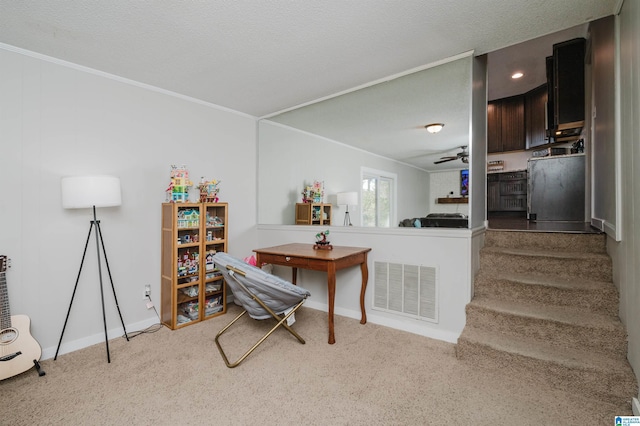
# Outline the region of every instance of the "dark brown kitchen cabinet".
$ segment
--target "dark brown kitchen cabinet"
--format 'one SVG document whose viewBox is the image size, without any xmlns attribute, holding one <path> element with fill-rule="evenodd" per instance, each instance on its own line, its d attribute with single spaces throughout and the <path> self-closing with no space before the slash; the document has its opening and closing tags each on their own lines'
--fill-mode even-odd
<svg viewBox="0 0 640 426">
<path fill-rule="evenodd" d="M 554 73 L 554 64 L 553 57 L 551 56 L 546 58 L 547 93 L 547 105 L 546 109 L 547 125 L 547 136 L 551 144 L 555 135 L 556 122 L 555 119 L 555 96 Z"/>
<path fill-rule="evenodd" d="M 585 60 L 586 40 L 582 38 L 577 38 L 553 45 L 553 69 L 554 99 L 554 114 L 555 138 L 557 142 L 563 141 L 576 140 L 579 136 L 585 121 Z"/>
<path fill-rule="evenodd" d="M 487 126 L 488 148 L 489 153 L 525 150 L 525 103 L 524 96 L 518 95 L 489 102 L 487 111 L 488 121 Z"/>
<path fill-rule="evenodd" d="M 547 114 L 549 135 L 553 142 L 565 142 L 577 140 L 581 134 L 585 118 L 585 62 L 586 40 L 582 38 L 577 38 L 553 45 L 553 56 L 546 57 L 546 68 L 548 88 L 548 103 Z"/>
<path fill-rule="evenodd" d="M 488 120 L 487 129 L 487 140 L 488 152 L 491 153 L 502 152 L 501 121 L 501 103 L 497 101 L 488 102 L 487 113 Z"/>
<path fill-rule="evenodd" d="M 547 99 L 547 84 L 543 84 L 525 94 L 525 116 L 526 138 L 526 149 L 530 149 L 536 147 L 547 144 L 549 142 L 546 129 L 546 114 L 545 107 Z"/>
<path fill-rule="evenodd" d="M 502 111 L 502 133 L 503 151 L 512 151 L 525 149 L 525 136 L 524 125 L 525 121 L 524 112 L 524 96 L 515 96 L 503 100 Z"/>
</svg>

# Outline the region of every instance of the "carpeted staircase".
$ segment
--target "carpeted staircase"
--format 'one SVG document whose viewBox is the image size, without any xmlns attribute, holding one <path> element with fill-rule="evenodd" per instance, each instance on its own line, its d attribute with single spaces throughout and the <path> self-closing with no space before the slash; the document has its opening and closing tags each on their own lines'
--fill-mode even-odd
<svg viewBox="0 0 640 426">
<path fill-rule="evenodd" d="M 637 395 L 637 383 L 627 359 L 627 340 L 625 330 L 618 317 L 618 293 L 612 281 L 612 262 L 606 251 L 605 234 L 578 234 L 501 231 L 488 230 L 485 235 L 485 245 L 480 254 L 480 269 L 475 280 L 475 296 L 466 308 L 466 325 L 458 341 L 456 352 L 459 359 L 481 366 L 509 370 L 530 380 L 544 381 L 555 387 L 601 402 L 610 403 L 628 412 L 632 396 Z"/>
</svg>

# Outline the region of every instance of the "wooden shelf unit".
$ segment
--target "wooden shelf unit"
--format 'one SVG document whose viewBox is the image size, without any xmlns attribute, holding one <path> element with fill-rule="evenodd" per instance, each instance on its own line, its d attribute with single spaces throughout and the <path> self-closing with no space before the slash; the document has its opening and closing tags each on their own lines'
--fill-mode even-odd
<svg viewBox="0 0 640 426">
<path fill-rule="evenodd" d="M 172 330 L 226 313 L 226 287 L 221 274 L 216 268 L 211 257 L 217 251 L 227 252 L 227 233 L 228 203 L 163 203 L 162 208 L 161 308 L 161 322 Z"/>
<path fill-rule="evenodd" d="M 322 225 L 331 226 L 332 208 L 332 204 L 316 203 L 297 203 L 295 213 L 295 225 Z"/>
</svg>

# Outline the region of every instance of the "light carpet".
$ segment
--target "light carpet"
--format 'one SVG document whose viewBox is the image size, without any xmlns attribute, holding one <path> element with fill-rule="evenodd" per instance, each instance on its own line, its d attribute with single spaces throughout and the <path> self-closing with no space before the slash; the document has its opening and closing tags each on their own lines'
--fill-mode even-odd
<svg viewBox="0 0 640 426">
<path fill-rule="evenodd" d="M 507 369 L 493 370 L 470 366 L 456 359 L 455 345 L 369 323 L 361 326 L 358 320 L 336 316 L 336 345 L 327 344 L 327 313 L 303 307 L 297 314 L 294 327 L 307 342 L 303 345 L 284 330 L 278 330 L 236 369 L 225 367 L 214 343 L 215 334 L 240 311 L 233 304 L 226 315 L 174 331 L 163 328 L 156 333 L 139 335 L 128 342 L 123 338 L 111 341 L 111 363 L 107 364 L 104 343 L 41 362 L 47 376 L 38 377 L 34 370 L 0 382 L 1 425 L 104 425 L 123 424 L 146 425 L 247 425 L 251 424 L 272 425 L 294 424 L 305 425 L 545 425 L 566 424 L 611 425 L 616 414 L 611 405 L 595 403 L 579 394 L 573 394 L 532 383 Z M 242 354 L 274 322 L 243 319 L 223 337 L 222 342 L 231 359 Z"/>
</svg>

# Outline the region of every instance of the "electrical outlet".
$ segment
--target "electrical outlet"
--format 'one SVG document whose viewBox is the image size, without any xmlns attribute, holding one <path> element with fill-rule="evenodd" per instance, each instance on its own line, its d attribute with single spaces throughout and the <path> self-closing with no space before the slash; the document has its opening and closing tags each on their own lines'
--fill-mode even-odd
<svg viewBox="0 0 640 426">
<path fill-rule="evenodd" d="M 151 288 L 150 290 L 150 285 L 146 284 L 145 287 L 144 291 L 143 300 L 148 300 L 150 296 Z"/>
</svg>

